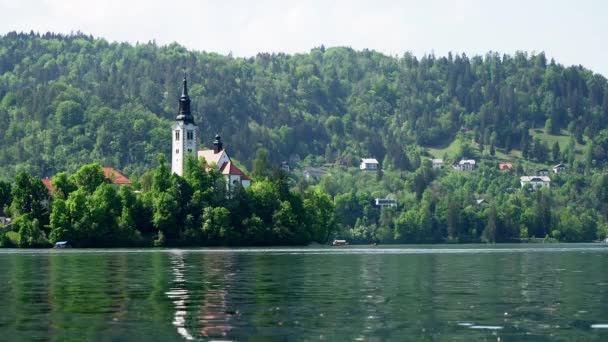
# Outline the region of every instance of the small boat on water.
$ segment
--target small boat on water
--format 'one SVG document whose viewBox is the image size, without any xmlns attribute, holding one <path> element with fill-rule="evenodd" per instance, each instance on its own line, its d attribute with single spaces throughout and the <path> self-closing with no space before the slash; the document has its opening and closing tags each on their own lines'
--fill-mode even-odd
<svg viewBox="0 0 608 342">
<path fill-rule="evenodd" d="M 72 247 L 69 241 L 59 241 L 55 243 L 54 248 L 61 249 L 67 248 L 71 248 Z"/>
<path fill-rule="evenodd" d="M 348 242 L 345 240 L 339 240 L 337 239 L 332 242 L 332 246 L 343 246 L 348 245 Z"/>
</svg>

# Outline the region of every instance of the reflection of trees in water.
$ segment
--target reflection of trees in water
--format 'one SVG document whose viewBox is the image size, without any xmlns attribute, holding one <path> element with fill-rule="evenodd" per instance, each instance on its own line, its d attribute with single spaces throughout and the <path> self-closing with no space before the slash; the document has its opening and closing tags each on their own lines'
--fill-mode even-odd
<svg viewBox="0 0 608 342">
<path fill-rule="evenodd" d="M 199 313 L 198 319 L 200 324 L 200 331 L 201 335 L 208 337 L 226 336 L 233 328 L 229 323 L 232 318 L 228 306 L 227 298 L 232 284 L 235 273 L 232 269 L 232 259 L 233 255 L 229 254 L 223 255 L 214 254 L 206 256 L 208 261 L 201 265 L 204 272 L 205 293 L 203 294 L 202 303 Z"/>
<path fill-rule="evenodd" d="M 233 328 L 228 322 L 232 319 L 231 314 L 227 308 L 228 296 L 234 274 L 231 270 L 231 255 L 200 254 L 200 264 L 192 265 L 187 265 L 183 251 L 174 251 L 171 255 L 171 269 L 173 277 L 173 286 L 165 293 L 172 301 L 175 311 L 172 324 L 176 327 L 179 335 L 188 340 L 194 340 L 193 331 L 198 329 L 201 336 L 208 337 L 225 337 Z M 189 314 L 193 313 L 198 308 L 197 321 L 192 323 L 188 320 Z M 188 268 L 201 271 L 199 280 L 192 274 L 187 274 Z"/>
</svg>

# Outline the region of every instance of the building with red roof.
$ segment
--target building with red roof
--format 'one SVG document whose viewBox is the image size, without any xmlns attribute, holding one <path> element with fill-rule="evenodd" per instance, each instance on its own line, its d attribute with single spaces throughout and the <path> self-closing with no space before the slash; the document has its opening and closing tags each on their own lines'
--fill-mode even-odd
<svg viewBox="0 0 608 342">
<path fill-rule="evenodd" d="M 110 181 L 110 183 L 116 186 L 132 185 L 132 181 L 118 171 L 111 167 L 103 167 L 105 179 Z M 51 183 L 51 178 L 47 177 L 41 179 L 42 182 L 47 189 L 52 196 L 56 190 Z"/>
<path fill-rule="evenodd" d="M 219 135 L 216 135 L 213 145 L 213 149 L 198 151 L 198 158 L 204 158 L 210 167 L 214 167 L 226 177 L 227 186 L 228 190 L 233 190 L 235 185 L 239 184 L 244 188 L 251 186 L 251 179 L 231 161 L 231 159 L 223 148 L 223 144 Z"/>
<path fill-rule="evenodd" d="M 498 165 L 498 169 L 502 171 L 505 170 L 511 170 L 513 169 L 513 165 L 510 163 L 499 163 Z"/>
<path fill-rule="evenodd" d="M 130 180 L 122 174 L 113 168 L 111 167 L 103 167 L 104 174 L 106 179 L 110 180 L 112 184 L 119 185 L 131 185 L 132 181 Z"/>
</svg>

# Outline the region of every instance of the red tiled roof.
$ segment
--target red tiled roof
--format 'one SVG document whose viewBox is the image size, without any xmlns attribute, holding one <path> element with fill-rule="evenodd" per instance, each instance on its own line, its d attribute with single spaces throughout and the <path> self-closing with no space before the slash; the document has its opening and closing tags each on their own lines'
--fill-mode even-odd
<svg viewBox="0 0 608 342">
<path fill-rule="evenodd" d="M 55 190 L 51 183 L 51 179 L 47 177 L 41 179 L 42 182 L 48 190 L 50 194 L 53 194 Z"/>
<path fill-rule="evenodd" d="M 241 176 L 241 179 L 246 180 L 250 180 L 250 178 L 246 175 L 235 165 L 231 162 L 225 162 L 220 169 L 220 172 L 225 175 L 237 175 Z"/>
<path fill-rule="evenodd" d="M 111 167 L 103 167 L 105 178 L 111 180 L 113 184 L 119 184 L 117 185 L 128 184 L 132 184 L 132 182 L 126 177 Z"/>
<path fill-rule="evenodd" d="M 499 163 L 499 169 L 502 170 L 511 170 L 513 167 L 511 163 Z"/>
</svg>

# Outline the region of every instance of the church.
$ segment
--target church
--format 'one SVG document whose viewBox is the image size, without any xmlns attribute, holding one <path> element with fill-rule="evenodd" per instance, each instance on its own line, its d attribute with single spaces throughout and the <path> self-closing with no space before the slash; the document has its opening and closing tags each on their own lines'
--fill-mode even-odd
<svg viewBox="0 0 608 342">
<path fill-rule="evenodd" d="M 226 179 L 228 190 L 233 190 L 235 186 L 240 185 L 245 188 L 251 186 L 251 179 L 238 168 L 231 160 L 224 148 L 220 136 L 216 135 L 213 145 L 213 149 L 205 150 L 197 150 L 198 130 L 193 117 L 190 107 L 191 101 L 188 94 L 187 80 L 185 76 L 183 80 L 182 93 L 179 100 L 179 110 L 172 128 L 172 160 L 171 164 L 172 172 L 178 175 L 183 176 L 186 161 L 189 156 L 196 158 L 204 158 L 209 166 L 216 168 Z"/>
</svg>

